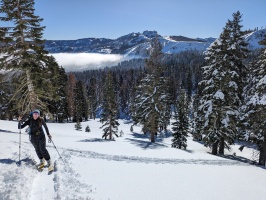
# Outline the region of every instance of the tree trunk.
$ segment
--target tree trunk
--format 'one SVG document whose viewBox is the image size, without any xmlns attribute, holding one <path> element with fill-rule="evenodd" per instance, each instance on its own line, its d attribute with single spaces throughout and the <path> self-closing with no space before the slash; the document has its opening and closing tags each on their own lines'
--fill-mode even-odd
<svg viewBox="0 0 266 200">
<path fill-rule="evenodd" d="M 153 132 L 150 133 L 151 142 L 154 143 L 155 143 L 155 133 Z"/>
<path fill-rule="evenodd" d="M 217 142 L 213 144 L 212 147 L 212 153 L 213 155 L 217 155 L 218 147 L 218 142 Z"/>
<path fill-rule="evenodd" d="M 37 109 L 37 96 L 35 91 L 34 88 L 31 78 L 30 74 L 31 74 L 29 69 L 27 69 L 26 72 L 27 81 L 27 85 L 29 93 L 29 106 L 30 108 L 28 109 L 32 110 Z"/>
<path fill-rule="evenodd" d="M 225 145 L 224 142 L 224 138 L 221 138 L 221 140 L 219 144 L 219 153 L 220 155 L 224 155 L 224 149 Z"/>
<path fill-rule="evenodd" d="M 112 116 L 110 115 L 109 114 L 109 119 L 110 123 L 109 128 L 109 140 L 112 140 L 112 129 L 111 120 Z"/>
<path fill-rule="evenodd" d="M 260 150 L 259 161 L 259 165 L 265 166 L 266 164 L 266 140 L 265 138 L 261 146 Z"/>
</svg>

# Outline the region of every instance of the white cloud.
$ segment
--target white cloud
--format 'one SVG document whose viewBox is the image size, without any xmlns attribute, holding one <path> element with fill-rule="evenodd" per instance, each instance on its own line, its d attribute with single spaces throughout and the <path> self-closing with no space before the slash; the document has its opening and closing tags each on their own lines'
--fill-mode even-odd
<svg viewBox="0 0 266 200">
<path fill-rule="evenodd" d="M 50 55 L 54 56 L 59 65 L 64 67 L 67 71 L 82 71 L 86 70 L 99 68 L 108 66 L 112 66 L 116 65 L 120 62 L 122 61 L 123 57 L 122 55 L 113 54 L 109 54 L 89 53 L 59 53 L 55 54 Z"/>
</svg>

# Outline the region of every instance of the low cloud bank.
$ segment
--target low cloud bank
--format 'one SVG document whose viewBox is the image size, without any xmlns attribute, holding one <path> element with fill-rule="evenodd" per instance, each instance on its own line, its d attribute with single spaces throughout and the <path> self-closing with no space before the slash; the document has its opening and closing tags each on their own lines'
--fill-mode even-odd
<svg viewBox="0 0 266 200">
<path fill-rule="evenodd" d="M 83 71 L 91 69 L 95 69 L 102 68 L 108 66 L 114 66 L 116 65 L 123 60 L 123 56 L 121 55 L 113 54 L 109 54 L 89 53 L 59 53 L 55 54 L 50 55 L 54 56 L 59 65 L 65 68 L 66 71 Z"/>
</svg>

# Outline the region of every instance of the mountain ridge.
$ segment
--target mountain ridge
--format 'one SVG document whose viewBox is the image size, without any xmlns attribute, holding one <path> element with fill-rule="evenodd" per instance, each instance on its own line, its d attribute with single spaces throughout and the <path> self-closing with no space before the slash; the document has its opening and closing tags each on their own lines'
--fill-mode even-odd
<svg viewBox="0 0 266 200">
<path fill-rule="evenodd" d="M 153 38 L 158 37 L 163 47 L 163 52 L 169 54 L 177 53 L 182 51 L 193 50 L 204 51 L 217 39 L 212 37 L 208 38 L 191 38 L 183 36 L 177 36 L 173 35 L 169 36 L 162 36 L 156 31 L 143 31 L 145 32 L 132 33 L 116 38 L 118 39 L 98 38 L 85 38 L 74 40 L 47 40 L 45 44 L 45 49 L 51 53 L 90 53 L 113 54 L 118 54 L 126 56 L 132 56 L 145 57 L 149 56 L 150 51 L 151 47 L 151 42 Z M 245 39 L 249 44 L 249 49 L 254 50 L 252 49 L 263 48 L 258 42 L 263 39 L 264 35 L 266 35 L 266 29 L 260 29 L 262 30 L 255 31 L 245 35 Z"/>
</svg>

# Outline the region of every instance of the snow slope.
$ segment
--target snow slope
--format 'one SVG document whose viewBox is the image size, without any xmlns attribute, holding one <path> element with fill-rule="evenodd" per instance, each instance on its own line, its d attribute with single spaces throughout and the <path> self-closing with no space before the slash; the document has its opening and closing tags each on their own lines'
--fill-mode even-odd
<svg viewBox="0 0 266 200">
<path fill-rule="evenodd" d="M 266 192 L 264 188 L 266 184 L 266 170 L 248 163 L 256 158 L 256 151 L 246 147 L 241 153 L 238 149 L 239 145 L 233 146 L 232 152 L 227 152 L 227 157 L 212 156 L 203 145 L 188 138 L 188 147 L 186 151 L 171 148 L 171 136 L 169 132 L 159 135 L 155 144 L 150 143 L 148 138 L 140 132 L 141 127 L 134 127 L 134 133 L 129 132 L 131 123 L 120 120 L 119 133 L 121 129 L 125 134 L 114 141 L 106 141 L 101 139 L 102 132 L 98 119 L 82 123 L 83 131 L 75 131 L 73 123 L 65 124 L 47 123 L 58 151 L 62 154 L 65 164 L 60 159 L 54 147 L 48 142 L 47 148 L 55 162 L 55 173 L 47 175 L 47 168 L 42 172 L 37 172 L 32 164 L 32 159 L 37 159 L 33 148 L 28 139 L 28 135 L 22 129 L 22 159 L 21 166 L 17 166 L 18 156 L 18 146 L 19 136 L 17 128 L 17 122 L 0 121 L 0 200 L 16 199 L 49 199 L 90 199 L 103 200 L 107 199 L 118 200 L 166 199 L 173 200 L 180 199 L 184 200 L 197 199 L 207 200 L 218 199 L 266 200 Z M 86 134 L 84 130 L 88 124 L 92 132 Z M 231 155 L 236 152 L 236 156 Z"/>
<path fill-rule="evenodd" d="M 255 31 L 251 33 L 246 35 L 245 37 L 245 41 L 246 40 L 248 44 L 248 48 L 251 50 L 262 48 L 264 48 L 264 46 L 259 44 L 260 41 L 263 40 L 266 34 L 266 29 L 260 29 L 262 30 Z"/>
</svg>

